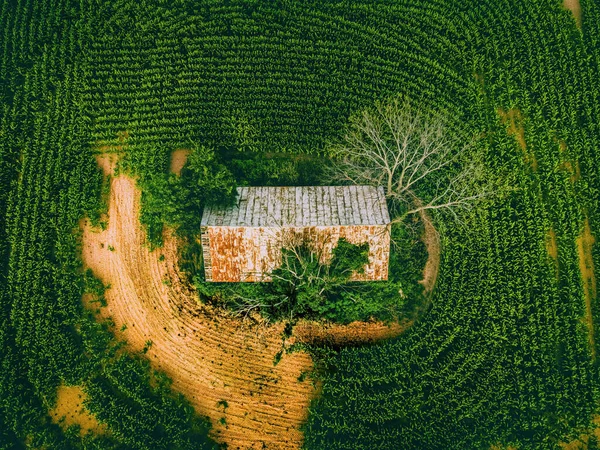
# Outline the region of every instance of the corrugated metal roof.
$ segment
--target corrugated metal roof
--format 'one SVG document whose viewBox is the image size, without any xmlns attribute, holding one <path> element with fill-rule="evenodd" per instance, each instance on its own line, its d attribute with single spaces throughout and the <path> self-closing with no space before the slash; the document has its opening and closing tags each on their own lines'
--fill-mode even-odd
<svg viewBox="0 0 600 450">
<path fill-rule="evenodd" d="M 347 225 L 387 225 L 390 220 L 382 187 L 364 186 L 307 186 L 303 187 L 237 187 L 238 196 L 236 204 L 229 207 L 209 207 L 205 208 L 201 224 L 205 226 L 258 227 L 293 227 Z"/>
</svg>

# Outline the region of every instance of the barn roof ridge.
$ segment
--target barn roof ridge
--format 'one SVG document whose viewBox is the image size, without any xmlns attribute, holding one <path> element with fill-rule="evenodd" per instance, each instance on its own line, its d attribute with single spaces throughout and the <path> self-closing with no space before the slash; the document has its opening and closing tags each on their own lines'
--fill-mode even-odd
<svg viewBox="0 0 600 450">
<path fill-rule="evenodd" d="M 230 206 L 213 206 L 204 209 L 201 225 L 208 227 L 293 227 L 326 226 L 379 225 L 386 225 L 390 223 L 383 187 L 360 185 L 344 186 L 270 186 L 238 187 L 236 203 Z"/>
</svg>

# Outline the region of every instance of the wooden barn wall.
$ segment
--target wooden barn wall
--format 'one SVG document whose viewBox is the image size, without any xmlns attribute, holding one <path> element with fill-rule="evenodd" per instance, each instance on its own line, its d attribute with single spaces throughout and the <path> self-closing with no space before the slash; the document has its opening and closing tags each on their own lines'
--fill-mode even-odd
<svg viewBox="0 0 600 450">
<path fill-rule="evenodd" d="M 220 282 L 257 281 L 270 281 L 268 274 L 282 263 L 282 246 L 305 241 L 318 252 L 322 248 L 321 257 L 323 263 L 331 257 L 332 251 L 341 236 L 355 244 L 369 242 L 369 262 L 363 275 L 355 274 L 352 280 L 386 280 L 388 275 L 388 265 L 390 245 L 390 238 L 385 226 L 379 225 L 360 225 L 355 226 L 317 226 L 300 228 L 262 227 L 207 227 L 203 229 L 202 243 L 203 245 L 206 277 L 208 281 Z"/>
</svg>

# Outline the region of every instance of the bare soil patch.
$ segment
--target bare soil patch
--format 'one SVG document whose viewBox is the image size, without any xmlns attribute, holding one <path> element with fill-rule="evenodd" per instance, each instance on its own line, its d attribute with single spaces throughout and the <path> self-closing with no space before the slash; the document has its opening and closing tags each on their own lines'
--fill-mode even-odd
<svg viewBox="0 0 600 450">
<path fill-rule="evenodd" d="M 580 171 L 579 160 L 569 160 L 568 158 L 567 145 L 565 141 L 555 138 L 555 140 L 559 146 L 560 155 L 563 160 L 558 167 L 559 169 L 564 171 L 568 173 L 570 182 L 573 184 L 580 179 L 581 174 Z"/>
<path fill-rule="evenodd" d="M 102 153 L 104 154 L 99 154 L 95 157 L 99 167 L 101 168 L 104 176 L 106 177 L 114 175 L 115 170 L 118 159 L 118 155 L 109 153 Z"/>
<path fill-rule="evenodd" d="M 83 235 L 83 261 L 106 284 L 112 285 L 105 293 L 108 306 L 102 310 L 102 317 L 113 317 L 116 329 L 126 328 L 122 333 L 132 350 L 141 352 L 147 341 L 153 341 L 147 355 L 151 361 L 173 379 L 173 388 L 181 392 L 189 399 L 200 414 L 209 416 L 213 424 L 212 436 L 234 448 L 292 448 L 301 446 L 302 436 L 299 429 L 306 416 L 313 389 L 310 383 L 297 381 L 300 374 L 313 368 L 311 358 L 305 353 L 298 352 L 283 356 L 279 364 L 274 365 L 275 355 L 282 350 L 283 325 L 267 327 L 237 320 L 198 304 L 195 292 L 183 283 L 177 268 L 177 241 L 169 232 L 164 234 L 164 248 L 150 253 L 146 244 L 145 231 L 140 227 L 138 219 L 140 195 L 132 178 L 121 175 L 111 180 L 108 228 L 100 233 L 86 226 Z M 219 406 L 223 401 L 227 402 L 228 408 Z"/>
<path fill-rule="evenodd" d="M 181 176 L 181 171 L 185 164 L 190 153 L 190 149 L 177 149 L 172 152 L 171 156 L 170 165 L 170 171 L 178 176 Z"/>
<path fill-rule="evenodd" d="M 56 405 L 49 413 L 53 421 L 62 425 L 65 429 L 72 425 L 79 425 L 82 435 L 86 434 L 90 432 L 97 434 L 103 434 L 107 431 L 105 426 L 99 423 L 95 417 L 83 407 L 83 402 L 87 397 L 80 386 L 66 386 L 62 385 L 58 387 L 57 396 L 57 401 Z"/>
<path fill-rule="evenodd" d="M 551 228 L 548 231 L 546 239 L 546 248 L 548 252 L 549 256 L 551 256 L 552 259 L 556 261 L 558 260 L 558 253 L 557 240 L 555 231 Z"/>
<path fill-rule="evenodd" d="M 305 321 L 301 321 L 294 327 L 293 336 L 300 342 L 312 344 L 325 344 L 334 346 L 355 345 L 375 342 L 391 338 L 401 334 L 412 325 L 413 322 L 408 320 L 403 322 L 395 322 L 387 324 L 379 321 L 367 322 L 353 322 L 347 325 L 333 324 L 324 324 L 319 322 Z"/>
<path fill-rule="evenodd" d="M 579 0 L 563 0 L 563 7 L 566 9 L 571 11 L 575 20 L 577 27 L 581 30 L 582 22 L 582 11 L 581 6 Z"/>
<path fill-rule="evenodd" d="M 546 238 L 546 249 L 549 255 L 554 262 L 555 266 L 556 277 L 558 278 L 559 269 L 558 256 L 557 236 L 553 228 L 550 228 L 547 233 Z"/>
<path fill-rule="evenodd" d="M 559 442 L 559 445 L 562 450 L 584 450 L 588 448 L 588 444 L 589 438 L 588 436 L 580 436 L 580 438 L 574 440 L 569 442 Z"/>
<path fill-rule="evenodd" d="M 569 442 L 559 442 L 560 447 L 564 450 L 585 450 L 589 448 L 589 444 L 590 438 L 593 435 L 596 439 L 600 439 L 600 415 L 595 415 L 592 419 L 592 428 L 589 432 L 581 434 L 579 437 Z"/>
<path fill-rule="evenodd" d="M 580 235 L 576 240 L 577 244 L 579 260 L 579 266 L 582 278 L 583 284 L 586 308 L 584 320 L 588 329 L 588 336 L 592 355 L 592 359 L 595 359 L 596 353 L 592 309 L 592 301 L 596 300 L 597 292 L 594 263 L 592 253 L 592 248 L 595 242 L 595 239 L 591 232 L 588 218 L 586 218 Z"/>
<path fill-rule="evenodd" d="M 285 340 L 283 323 L 271 325 L 258 317 L 239 319 L 228 312 L 198 303 L 197 292 L 185 282 L 178 268 L 178 239 L 165 230 L 163 247 L 151 252 L 148 247 L 144 230 L 139 223 L 140 194 L 134 179 L 122 174 L 111 179 L 107 228 L 103 231 L 92 228 L 88 220 L 83 223 L 83 261 L 104 283 L 112 285 L 105 293 L 107 307 L 101 309 L 99 318 L 112 317 L 120 336 L 126 339 L 131 350 L 141 351 L 149 340 L 152 344 L 146 355 L 155 366 L 173 379 L 173 388 L 187 396 L 199 414 L 210 417 L 213 427 L 211 434 L 218 441 L 228 444 L 229 448 L 250 448 L 287 449 L 300 448 L 303 438 L 300 427 L 307 417 L 309 403 L 317 392 L 314 383 L 302 376 L 314 368 L 310 355 L 300 351 L 286 353 L 285 349 L 295 342 L 327 334 L 316 332 L 316 325 L 297 324 L 297 335 Z M 343 332 L 360 335 L 363 341 L 371 341 L 401 332 L 400 328 L 387 327 L 379 323 L 329 327 L 333 340 L 341 341 Z M 360 340 L 351 336 L 345 340 Z"/>
<path fill-rule="evenodd" d="M 559 145 L 559 149 L 561 153 L 564 153 L 567 149 L 567 145 L 565 141 L 563 140 L 559 140 L 555 138 Z"/>
<path fill-rule="evenodd" d="M 525 138 L 524 119 L 521 111 L 517 108 L 513 108 L 506 110 L 498 107 L 497 112 L 503 122 L 508 128 L 508 133 L 514 137 L 522 151 L 525 162 L 530 165 L 533 171 L 537 171 L 537 160 L 534 153 L 528 148 Z"/>
<path fill-rule="evenodd" d="M 435 286 L 439 271 L 441 249 L 439 235 L 426 211 L 422 210 L 419 214 L 424 227 L 422 238 L 421 238 L 426 247 L 428 254 L 428 258 L 423 271 L 423 279 L 418 282 L 423 286 L 425 295 L 431 294 Z"/>
</svg>

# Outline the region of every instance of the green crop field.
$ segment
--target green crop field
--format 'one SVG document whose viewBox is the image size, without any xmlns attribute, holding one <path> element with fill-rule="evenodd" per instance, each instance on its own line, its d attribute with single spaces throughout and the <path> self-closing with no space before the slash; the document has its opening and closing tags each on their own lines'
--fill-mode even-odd
<svg viewBox="0 0 600 450">
<path fill-rule="evenodd" d="M 477 136 L 487 170 L 511 188 L 470 212 L 462 225 L 438 220 L 442 246 L 440 270 L 430 306 L 403 335 L 377 344 L 314 352 L 321 386 L 302 427 L 306 449 L 551 449 L 579 440 L 580 448 L 599 448 L 593 422 L 600 416 L 600 302 L 596 280 L 600 263 L 600 54 L 600 1 L 580 0 L 580 22 L 557 0 L 322 0 L 152 0 L 2 0 L 0 12 L 0 448 L 192 449 L 218 447 L 222 442 L 209 432 L 211 421 L 195 413 L 188 400 L 170 389 L 170 382 L 141 355 L 126 352 L 112 334 L 111 322 L 101 321 L 81 303 L 83 292 L 102 294 L 104 287 L 82 269 L 80 220 L 87 216 L 98 222 L 106 206 L 104 181 L 94 156 L 103 151 L 119 153 L 123 171 L 136 175 L 143 190 L 141 219 L 158 246 L 165 217 L 152 208 L 150 199 L 158 195 L 158 178 L 168 173 L 171 151 L 197 145 L 296 160 L 321 156 L 328 143 L 339 140 L 351 115 L 397 94 L 410 97 L 413 105 L 447 114 L 460 134 Z M 89 409 L 109 432 L 85 435 L 52 422 L 50 415 L 60 385 L 84 385 Z M 267 177 L 270 184 L 289 181 L 274 167 Z"/>
</svg>

